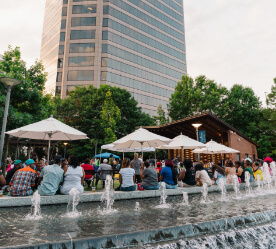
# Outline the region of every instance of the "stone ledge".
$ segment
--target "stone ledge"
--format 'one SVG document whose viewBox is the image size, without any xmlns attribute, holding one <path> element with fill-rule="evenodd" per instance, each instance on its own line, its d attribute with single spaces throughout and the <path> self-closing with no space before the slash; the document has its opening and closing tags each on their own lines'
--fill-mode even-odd
<svg viewBox="0 0 276 249">
<path fill-rule="evenodd" d="M 160 190 L 145 190 L 143 191 L 131 191 L 133 192 L 115 191 L 114 197 L 116 199 L 114 200 L 138 199 L 158 197 L 160 196 Z M 31 206 L 31 196 L 23 197 L 12 197 L 4 196 L 0 198 L 0 208 L 8 207 Z M 68 195 L 57 195 L 53 196 L 41 196 L 41 205 L 66 204 L 68 203 Z M 171 189 L 167 189 L 167 195 L 170 196 L 178 195 L 182 195 L 183 192 L 187 192 L 189 194 L 201 194 L 201 187 L 182 187 L 184 188 Z M 80 196 L 80 202 L 99 202 L 104 191 L 98 191 L 94 193 L 86 191 L 85 193 Z M 220 191 L 218 186 L 212 186 L 208 188 L 208 192 L 216 192 Z M 226 185 L 226 190 L 233 190 L 233 185 Z M 245 183 L 240 184 L 240 189 L 245 189 Z M 255 186 L 258 184 L 255 182 L 250 185 Z"/>
</svg>

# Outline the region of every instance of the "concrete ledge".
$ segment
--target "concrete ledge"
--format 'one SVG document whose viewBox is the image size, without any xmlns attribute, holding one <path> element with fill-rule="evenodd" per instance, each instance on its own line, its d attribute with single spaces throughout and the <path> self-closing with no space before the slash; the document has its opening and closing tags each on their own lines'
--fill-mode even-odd
<svg viewBox="0 0 276 249">
<path fill-rule="evenodd" d="M 119 191 L 115 191 L 114 194 L 115 201 L 119 200 L 134 199 L 142 199 L 147 198 L 160 197 L 160 190 L 145 190 L 143 191 L 135 191 L 129 192 Z M 0 198 L 0 207 L 12 207 L 27 206 L 31 206 L 32 202 L 31 201 L 32 196 L 22 197 L 12 197 L 4 196 Z M 66 204 L 68 203 L 69 195 L 56 195 L 54 196 L 41 196 L 41 205 Z M 201 187 L 182 187 L 184 188 L 171 189 L 167 189 L 167 195 L 169 196 L 182 195 L 183 192 L 187 192 L 189 194 L 201 194 Z M 80 202 L 99 202 L 104 191 L 98 191 L 94 193 L 88 191 L 80 196 Z M 208 188 L 209 193 L 212 192 L 216 192 L 220 191 L 218 186 L 212 186 Z M 226 185 L 226 190 L 233 190 L 233 185 Z M 245 183 L 240 184 L 240 189 L 245 189 Z M 251 186 L 254 186 L 258 183 L 254 182 Z"/>
</svg>

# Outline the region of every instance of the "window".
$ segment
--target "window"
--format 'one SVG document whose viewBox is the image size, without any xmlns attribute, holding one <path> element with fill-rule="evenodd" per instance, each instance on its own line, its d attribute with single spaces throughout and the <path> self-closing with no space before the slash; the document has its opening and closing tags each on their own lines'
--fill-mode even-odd
<svg viewBox="0 0 276 249">
<path fill-rule="evenodd" d="M 248 158 L 248 154 L 245 154 L 245 158 Z"/>
<path fill-rule="evenodd" d="M 59 72 L 57 73 L 56 82 L 61 82 L 62 80 L 62 72 Z"/>
<path fill-rule="evenodd" d="M 237 153 L 237 161 L 240 161 L 240 153 Z"/>
<path fill-rule="evenodd" d="M 99 80 L 103 81 L 106 81 L 107 76 L 107 72 L 103 71 L 101 73 L 101 79 Z"/>
<path fill-rule="evenodd" d="M 65 29 L 66 27 L 66 19 L 62 19 L 64 20 L 61 20 L 61 29 Z"/>
<path fill-rule="evenodd" d="M 103 27 L 108 27 L 108 20 L 110 19 L 106 18 L 103 18 Z"/>
<path fill-rule="evenodd" d="M 95 30 L 72 30 L 71 33 L 71 40 L 78 39 L 95 39 Z"/>
<path fill-rule="evenodd" d="M 88 1 L 97 1 L 95 0 L 73 0 L 73 2 L 77 2 Z"/>
<path fill-rule="evenodd" d="M 101 59 L 101 65 L 102 67 L 106 67 L 107 65 L 107 58 L 103 57 Z"/>
<path fill-rule="evenodd" d="M 108 51 L 108 45 L 106 44 L 102 44 L 102 53 L 107 53 Z"/>
<path fill-rule="evenodd" d="M 109 14 L 109 6 L 103 6 L 103 14 Z"/>
<path fill-rule="evenodd" d="M 56 86 L 56 90 L 55 94 L 58 95 L 62 94 L 61 93 L 61 86 Z"/>
<path fill-rule="evenodd" d="M 66 90 L 66 95 L 68 96 L 70 93 L 71 92 L 75 90 L 75 86 L 73 85 L 67 85 Z"/>
<path fill-rule="evenodd" d="M 68 4 L 68 0 L 63 0 L 63 4 Z"/>
<path fill-rule="evenodd" d="M 108 38 L 108 31 L 103 31 L 102 34 L 102 40 L 107 40 Z"/>
<path fill-rule="evenodd" d="M 84 70 L 80 71 L 69 71 L 68 74 L 68 81 L 92 81 L 94 78 L 94 71 L 90 70 Z"/>
<path fill-rule="evenodd" d="M 64 45 L 60 45 L 59 48 L 59 55 L 63 55 L 64 53 Z"/>
<path fill-rule="evenodd" d="M 72 27 L 81 26 L 95 26 L 96 24 L 96 17 L 73 17 L 71 20 L 71 25 Z"/>
<path fill-rule="evenodd" d="M 71 43 L 70 45 L 69 52 L 72 53 L 91 53 L 95 51 L 95 43 Z"/>
<path fill-rule="evenodd" d="M 63 7 L 62 10 L 62 16 L 67 16 L 67 7 Z"/>
<path fill-rule="evenodd" d="M 255 161 L 256 157 L 254 153 L 253 156 L 253 161 Z"/>
<path fill-rule="evenodd" d="M 65 32 L 61 32 L 60 35 L 60 41 L 65 41 Z"/>
<path fill-rule="evenodd" d="M 73 5 L 72 13 L 75 14 L 83 14 L 92 13 L 96 13 L 96 5 Z"/>
<path fill-rule="evenodd" d="M 57 67 L 59 68 L 63 68 L 63 59 L 61 58 L 58 59 L 58 63 Z"/>
<path fill-rule="evenodd" d="M 68 64 L 69 67 L 78 67 L 93 66 L 94 64 L 94 57 L 90 56 L 81 56 L 79 57 L 69 57 Z"/>
</svg>

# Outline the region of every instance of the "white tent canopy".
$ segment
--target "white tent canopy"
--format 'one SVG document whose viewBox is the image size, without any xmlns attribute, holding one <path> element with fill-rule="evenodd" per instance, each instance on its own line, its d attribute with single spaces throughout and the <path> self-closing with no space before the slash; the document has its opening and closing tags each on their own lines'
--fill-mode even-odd
<svg viewBox="0 0 276 249">
<path fill-rule="evenodd" d="M 170 143 L 171 139 L 158 135 L 148 131 L 148 130 L 141 128 L 139 128 L 139 129 L 124 137 L 112 143 L 116 146 L 113 147 L 116 149 L 131 149 L 141 147 L 142 154 L 143 156 L 143 148 L 146 147 L 151 147 L 155 148 Z"/>
<path fill-rule="evenodd" d="M 193 150 L 193 153 L 213 154 L 218 154 L 239 153 L 239 151 L 226 146 L 222 144 L 220 144 L 212 140 L 205 144 L 206 146 L 206 148 L 201 149 L 197 149 Z"/>
<path fill-rule="evenodd" d="M 5 133 L 20 138 L 25 138 L 39 140 L 49 140 L 48 156 L 48 160 L 49 162 L 50 142 L 51 140 L 58 141 L 66 141 L 75 140 L 88 139 L 86 134 L 78 130 L 67 125 L 52 117 L 20 128 L 18 128 Z"/>
<path fill-rule="evenodd" d="M 113 147 L 115 146 L 112 142 L 111 144 L 103 145 L 101 147 L 102 150 L 107 150 L 121 152 L 141 152 L 141 147 L 136 148 L 122 149 L 118 149 Z M 143 151 L 146 152 L 154 152 L 155 150 L 155 148 L 151 147 L 143 147 Z"/>
</svg>

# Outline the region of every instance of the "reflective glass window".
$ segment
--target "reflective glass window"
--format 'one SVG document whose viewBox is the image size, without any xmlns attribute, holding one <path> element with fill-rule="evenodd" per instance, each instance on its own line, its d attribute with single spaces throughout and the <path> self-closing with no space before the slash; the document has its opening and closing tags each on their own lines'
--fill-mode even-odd
<svg viewBox="0 0 276 249">
<path fill-rule="evenodd" d="M 70 92 L 74 91 L 75 90 L 75 86 L 73 85 L 67 85 L 66 90 L 66 95 L 69 96 Z"/>
<path fill-rule="evenodd" d="M 71 43 L 70 45 L 69 52 L 72 53 L 91 53 L 95 51 L 95 43 Z"/>
<path fill-rule="evenodd" d="M 65 41 L 65 32 L 61 32 L 60 35 L 60 41 Z"/>
<path fill-rule="evenodd" d="M 102 44 L 102 53 L 107 53 L 108 51 L 108 45 L 106 44 Z"/>
<path fill-rule="evenodd" d="M 61 20 L 61 29 L 65 29 L 66 27 L 66 19 L 62 19 L 64 20 Z"/>
<path fill-rule="evenodd" d="M 96 13 L 96 5 L 73 5 L 72 13 L 75 14 L 81 14 L 92 13 Z"/>
<path fill-rule="evenodd" d="M 107 40 L 108 38 L 108 31 L 102 31 L 102 40 Z"/>
<path fill-rule="evenodd" d="M 98 1 L 96 0 L 73 0 L 73 2 L 77 2 L 90 1 Z"/>
<path fill-rule="evenodd" d="M 55 94 L 58 95 L 62 94 L 61 93 L 61 86 L 56 86 L 56 90 Z"/>
<path fill-rule="evenodd" d="M 59 55 L 63 55 L 64 53 L 64 45 L 59 45 Z"/>
<path fill-rule="evenodd" d="M 63 4 L 68 4 L 68 0 L 63 0 Z"/>
<path fill-rule="evenodd" d="M 56 82 L 61 82 L 62 80 L 62 72 L 57 72 Z"/>
<path fill-rule="evenodd" d="M 103 6 L 103 14 L 109 14 L 109 6 L 105 5 L 107 6 Z"/>
<path fill-rule="evenodd" d="M 71 40 L 78 39 L 95 39 L 95 30 L 72 30 L 71 33 Z"/>
<path fill-rule="evenodd" d="M 94 64 L 94 57 L 92 56 L 80 56 L 78 57 L 69 57 L 68 64 L 69 67 L 78 67 L 93 66 Z"/>
<path fill-rule="evenodd" d="M 102 67 L 106 67 L 107 65 L 107 58 L 106 57 L 102 57 L 101 60 L 101 65 Z"/>
<path fill-rule="evenodd" d="M 101 74 L 101 79 L 99 80 L 104 81 L 106 81 L 107 76 L 106 78 L 107 75 L 107 72 L 106 71 L 102 71 Z"/>
<path fill-rule="evenodd" d="M 68 74 L 68 81 L 92 81 L 94 78 L 94 71 L 90 70 L 84 70 L 80 71 L 69 71 Z"/>
<path fill-rule="evenodd" d="M 62 10 L 62 16 L 67 16 L 67 7 L 63 7 Z"/>
<path fill-rule="evenodd" d="M 103 27 L 108 27 L 108 20 L 110 19 L 106 18 L 103 18 Z"/>
<path fill-rule="evenodd" d="M 57 67 L 59 68 L 63 68 L 63 59 L 62 58 L 58 58 L 58 63 Z"/>
<path fill-rule="evenodd" d="M 71 25 L 72 27 L 81 26 L 95 26 L 96 24 L 96 17 L 73 17 L 71 20 Z"/>
</svg>

